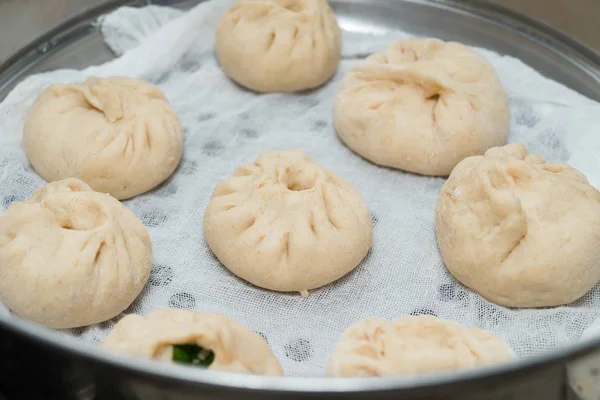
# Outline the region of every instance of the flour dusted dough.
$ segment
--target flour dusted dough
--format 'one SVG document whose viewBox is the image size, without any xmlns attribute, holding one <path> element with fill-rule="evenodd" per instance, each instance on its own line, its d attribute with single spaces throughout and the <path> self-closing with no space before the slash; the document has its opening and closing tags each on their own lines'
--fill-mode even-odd
<svg viewBox="0 0 600 400">
<path fill-rule="evenodd" d="M 226 11 L 219 22 L 216 37 L 216 53 L 223 71 L 233 80 L 246 87 L 259 92 L 290 92 L 318 87 L 329 79 L 336 71 L 341 55 L 341 34 L 335 16 L 325 0 L 239 0 Z"/>
<path fill-rule="evenodd" d="M 243 164 L 228 178 L 218 184 L 205 211 L 204 225 L 207 242 L 214 253 L 227 268 L 240 277 L 260 287 L 278 291 L 297 291 L 302 292 L 325 285 L 345 275 L 359 264 L 369 250 L 372 239 L 372 222 L 370 213 L 361 196 L 353 186 L 328 169 L 316 163 L 300 150 L 266 152 L 260 155 L 254 164 Z"/>
<path fill-rule="evenodd" d="M 29 200 L 13 204 L 0 218 L 0 300 L 16 314 L 52 328 L 68 328 L 95 324 L 112 318 L 127 308 L 141 291 L 148 279 L 151 267 L 151 243 L 147 230 L 134 214 L 118 201 L 106 194 L 95 192 L 86 184 L 76 179 L 68 179 L 49 184 L 34 193 Z"/>
<path fill-rule="evenodd" d="M 407 375 L 472 367 L 503 362 L 514 358 L 514 353 L 506 344 L 489 332 L 476 328 L 468 328 L 458 323 L 429 316 L 406 316 L 390 322 L 379 318 L 368 318 L 355 323 L 343 333 L 330 359 L 328 366 L 328 375 L 336 377 L 359 377 L 397 375 Z"/>
<path fill-rule="evenodd" d="M 168 178 L 178 165 L 183 151 L 183 141 L 182 126 L 177 116 L 158 87 L 137 79 L 114 77 L 110 78 L 91 78 L 80 84 L 59 84 L 50 86 L 37 99 L 27 115 L 24 131 L 24 145 L 27 157 L 38 174 L 49 182 L 72 177 L 85 181 L 96 191 L 108 193 L 119 199 L 129 198 L 152 189 Z"/>
<path fill-rule="evenodd" d="M 428 175 L 448 175 L 457 163 L 468 156 L 479 154 L 492 147 L 505 144 L 509 125 L 509 106 L 506 94 L 495 72 L 485 59 L 468 47 L 461 44 L 433 39 L 406 39 L 393 42 L 383 51 L 373 55 L 346 75 L 336 99 L 334 110 L 334 122 L 339 136 L 352 150 L 376 164 Z"/>
<path fill-rule="evenodd" d="M 171 309 L 152 311 L 145 316 L 130 314 L 121 319 L 101 344 L 103 348 L 149 359 L 156 359 L 167 362 L 172 362 L 172 345 L 194 344 L 214 352 L 215 358 L 209 369 L 224 371 L 279 376 L 283 374 L 278 361 L 262 337 L 234 321 L 221 315 L 212 313 L 200 313 L 187 310 Z"/>
<path fill-rule="evenodd" d="M 600 193 L 588 184 L 584 176 L 568 165 L 545 162 L 539 155 L 529 154 L 523 144 L 516 143 L 488 150 L 485 155 L 468 158 L 457 165 L 442 189 L 437 205 L 436 224 L 438 243 L 444 261 L 450 272 L 460 281 L 494 303 L 514 307 L 537 307 L 567 304 L 583 296 L 600 280 Z"/>
</svg>

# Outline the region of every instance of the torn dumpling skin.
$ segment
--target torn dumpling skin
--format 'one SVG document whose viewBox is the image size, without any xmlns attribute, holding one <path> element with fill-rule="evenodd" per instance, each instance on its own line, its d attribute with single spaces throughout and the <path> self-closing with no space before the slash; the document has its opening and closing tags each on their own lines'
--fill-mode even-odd
<svg viewBox="0 0 600 400">
<path fill-rule="evenodd" d="M 262 153 L 255 162 L 242 165 L 231 176 L 218 184 L 206 209 L 204 217 L 204 228 L 207 241 L 212 251 L 227 268 L 238 276 L 257 286 L 277 291 L 297 291 L 306 295 L 308 290 L 320 287 L 338 279 L 354 269 L 366 255 L 371 245 L 372 237 L 372 222 L 370 213 L 359 192 L 349 183 L 328 169 L 312 161 L 305 153 L 295 150 L 273 151 Z"/>
<path fill-rule="evenodd" d="M 50 182 L 68 178 L 77 178 L 85 182 L 98 192 L 107 193 L 120 200 L 127 199 L 151 190 L 168 178 L 179 164 L 183 151 L 183 129 L 178 117 L 159 88 L 142 80 L 122 77 L 98 78 L 91 77 L 82 83 L 52 85 L 42 92 L 29 111 L 24 125 L 24 148 L 31 165 L 41 177 Z"/>
<path fill-rule="evenodd" d="M 429 316 L 406 316 L 389 322 L 379 318 L 369 318 L 359 321 L 347 329 L 340 338 L 329 361 L 327 372 L 331 377 L 368 377 L 402 375 L 411 375 L 476 367 L 504 362 L 512 359 L 516 356 L 510 347 L 491 333 L 478 328 L 468 328 L 456 322 Z"/>
<path fill-rule="evenodd" d="M 101 347 L 108 350 L 160 361 L 216 370 L 261 375 L 282 376 L 283 372 L 278 361 L 263 338 L 240 324 L 222 315 L 213 313 L 203 313 L 178 309 L 164 309 L 151 312 L 144 316 L 132 314 L 127 315 L 120 320 L 102 343 Z"/>
<path fill-rule="evenodd" d="M 460 282 L 476 291 L 488 300 L 500 305 L 512 307 L 533 307 L 556 306 L 571 303 L 586 294 L 600 279 L 600 192 L 590 185 L 581 173 L 568 165 L 546 162 L 540 155 L 528 154 L 524 144 L 515 143 L 491 149 L 482 156 L 470 157 L 458 164 L 441 190 L 436 211 L 436 229 L 439 249 L 447 268 Z"/>
</svg>

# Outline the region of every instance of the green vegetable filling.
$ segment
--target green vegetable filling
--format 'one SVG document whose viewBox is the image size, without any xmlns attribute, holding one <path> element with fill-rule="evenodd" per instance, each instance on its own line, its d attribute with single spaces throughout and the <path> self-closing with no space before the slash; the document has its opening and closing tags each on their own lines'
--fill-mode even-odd
<svg viewBox="0 0 600 400">
<path fill-rule="evenodd" d="M 193 344 L 185 344 L 183 345 L 173 345 L 172 360 L 175 362 L 196 365 L 194 366 L 209 367 L 213 363 L 215 356 L 213 351 Z"/>
</svg>

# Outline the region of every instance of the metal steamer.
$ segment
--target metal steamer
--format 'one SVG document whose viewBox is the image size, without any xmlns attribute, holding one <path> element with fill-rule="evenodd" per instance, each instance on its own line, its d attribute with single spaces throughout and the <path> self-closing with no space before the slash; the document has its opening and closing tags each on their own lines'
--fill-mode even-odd
<svg viewBox="0 0 600 400">
<path fill-rule="evenodd" d="M 600 338 L 529 359 L 488 368 L 412 379 L 383 378 L 371 379 L 273 378 L 194 370 L 176 366 L 167 368 L 159 363 L 115 357 L 28 322 L 0 314 L 0 359 L 8 360 L 6 370 L 0 373 L 8 388 L 19 391 L 26 398 L 40 398 L 40 393 L 64 393 L 60 398 L 79 399 L 215 399 L 245 399 L 249 400 L 331 398 L 368 399 L 505 399 L 553 399 L 576 398 L 578 379 L 599 367 Z M 482 47 L 519 58 L 543 74 L 595 100 L 600 100 L 600 55 L 551 28 L 491 3 L 453 0 L 331 0 L 342 26 L 359 26 L 362 30 L 399 26 L 412 32 Z M 0 53 L 0 101 L 20 81 L 28 75 L 60 68 L 81 68 L 111 60 L 114 56 L 104 43 L 96 23 L 99 16 L 123 5 L 142 6 L 151 3 L 187 9 L 200 2 L 196 0 L 170 1 L 124 1 L 90 0 L 81 1 L 47 0 L 47 4 L 57 12 L 50 13 L 39 27 L 23 26 L 23 32 L 2 32 L 4 37 L 10 36 L 20 49 L 11 55 Z M 0 0 L 0 14 L 17 11 L 17 15 L 26 15 L 28 7 L 35 7 L 31 1 L 13 2 Z M 19 383 L 22 371 L 30 371 L 26 384 Z M 36 356 L 35 363 L 23 355 L 23 349 Z M 28 44 L 20 42 L 24 36 L 34 40 Z"/>
</svg>

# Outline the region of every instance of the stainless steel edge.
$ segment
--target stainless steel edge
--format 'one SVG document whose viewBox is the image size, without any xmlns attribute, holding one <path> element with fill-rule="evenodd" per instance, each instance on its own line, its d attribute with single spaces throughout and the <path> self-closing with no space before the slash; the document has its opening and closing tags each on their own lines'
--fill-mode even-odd
<svg viewBox="0 0 600 400">
<path fill-rule="evenodd" d="M 562 386 L 565 362 L 589 353 L 590 349 L 600 349 L 600 340 L 578 345 L 535 357 L 483 368 L 431 375 L 420 376 L 413 379 L 402 379 L 395 377 L 369 378 L 319 378 L 267 377 L 200 370 L 112 354 L 69 337 L 62 336 L 27 321 L 15 318 L 9 323 L 0 319 L 0 326 L 22 337 L 26 337 L 60 354 L 67 355 L 69 359 L 84 363 L 91 370 L 108 372 L 116 379 L 126 377 L 129 384 L 179 385 L 179 389 L 193 394 L 212 392 L 216 395 L 231 394 L 248 396 L 281 395 L 286 394 L 286 399 L 305 398 L 315 394 L 324 395 L 358 395 L 352 398 L 384 399 L 393 397 L 405 399 L 444 395 L 446 399 L 484 399 L 482 392 L 490 393 L 489 399 L 511 399 L 504 396 L 511 383 L 530 380 L 534 382 L 542 377 L 545 382 L 542 388 L 553 389 L 544 399 L 562 398 L 556 397 L 556 388 Z M 547 376 L 552 376 L 555 381 L 547 381 Z M 469 398 L 468 391 L 477 396 Z M 495 397 L 499 392 L 502 397 Z M 536 390 L 530 387 L 528 391 Z"/>
<path fill-rule="evenodd" d="M 94 376 L 108 376 L 125 391 L 146 400 L 151 400 L 155 394 L 167 393 L 168 398 L 235 398 L 244 397 L 262 399 L 268 394 L 272 399 L 284 395 L 288 398 L 302 398 L 327 395 L 344 397 L 352 393 L 354 398 L 428 398 L 442 396 L 448 399 L 492 399 L 509 398 L 505 387 L 522 386 L 524 380 L 530 380 L 529 391 L 548 389 L 554 392 L 562 382 L 566 363 L 600 349 L 600 339 L 580 344 L 521 361 L 483 369 L 462 371 L 449 374 L 422 377 L 410 380 L 394 378 L 362 379 L 284 378 L 271 378 L 200 371 L 115 356 L 19 319 L 6 320 L 0 317 L 0 327 L 18 336 L 30 339 L 68 360 Z M 517 34 L 554 54 L 556 62 L 577 67 L 581 74 L 572 76 L 564 75 L 567 81 L 571 80 L 571 86 L 600 101 L 600 56 L 592 50 L 546 25 L 494 4 L 475 1 L 437 0 L 404 0 L 405 4 L 434 4 L 440 9 L 459 10 L 464 15 L 503 27 L 509 27 Z M 0 65 L 0 100 L 7 90 L 31 71 L 39 61 L 86 37 L 95 30 L 94 22 L 97 16 L 122 4 L 145 5 L 149 1 L 103 1 L 101 6 L 88 9 L 37 39 Z M 368 4 L 394 7 L 399 3 L 392 0 L 371 0 Z M 102 58 L 112 56 L 107 48 L 99 49 Z M 586 78 L 598 84 L 593 87 L 585 87 Z M 366 3 L 359 0 L 347 0 L 346 3 Z M 529 398 L 554 398 L 554 393 L 546 396 Z M 337 1 L 337 6 L 343 10 L 344 2 Z M 529 54 L 521 54 L 525 60 Z"/>
<path fill-rule="evenodd" d="M 334 2 L 343 7 L 343 3 L 365 3 L 379 6 L 387 4 L 391 7 L 397 7 L 405 3 L 432 5 L 440 9 L 458 10 L 471 18 L 483 20 L 500 27 L 509 28 L 523 38 L 552 52 L 556 57 L 555 63 L 559 59 L 565 64 L 561 71 L 557 71 L 554 65 L 534 62 L 535 58 L 530 55 L 531 48 L 513 48 L 510 43 L 502 43 L 498 50 L 519 58 L 540 72 L 596 100 L 600 100 L 600 87 L 592 88 L 582 80 L 589 78 L 600 83 L 600 55 L 591 49 L 543 23 L 515 12 L 510 9 L 494 3 L 474 0 L 366 0 L 347 0 Z M 6 94 L 7 90 L 15 84 L 21 77 L 26 76 L 32 65 L 38 62 L 42 58 L 51 55 L 53 51 L 74 41 L 95 29 L 94 22 L 97 16 L 120 5 L 167 4 L 194 3 L 194 1 L 172 0 L 109 0 L 97 0 L 103 2 L 100 6 L 86 10 L 41 36 L 20 50 L 0 65 L 0 101 Z M 576 66 L 578 70 L 587 76 L 571 76 L 566 72 L 569 66 Z M 457 40 L 469 43 L 469 38 L 452 31 Z M 105 57 L 110 57 L 112 53 L 106 48 L 97 50 L 105 52 Z"/>
</svg>

